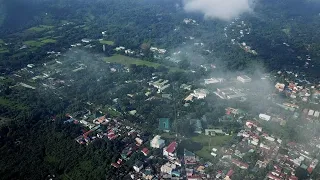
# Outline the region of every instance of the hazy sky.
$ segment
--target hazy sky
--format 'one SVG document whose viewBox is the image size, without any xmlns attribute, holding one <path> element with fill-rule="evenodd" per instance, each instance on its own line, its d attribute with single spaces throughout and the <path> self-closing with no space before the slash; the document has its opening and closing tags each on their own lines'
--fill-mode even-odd
<svg viewBox="0 0 320 180">
<path fill-rule="evenodd" d="M 252 11 L 251 10 L 250 3 L 251 0 L 184 0 L 184 9 L 188 12 L 198 12 L 203 13 L 206 18 L 214 18 L 228 21 L 238 16 L 243 13 Z"/>
</svg>

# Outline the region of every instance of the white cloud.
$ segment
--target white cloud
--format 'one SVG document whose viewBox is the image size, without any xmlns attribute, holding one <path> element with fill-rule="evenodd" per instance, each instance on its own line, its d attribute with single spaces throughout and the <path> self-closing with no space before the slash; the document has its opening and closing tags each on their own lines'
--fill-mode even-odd
<svg viewBox="0 0 320 180">
<path fill-rule="evenodd" d="M 206 18 L 215 18 L 227 21 L 239 16 L 239 15 L 243 13 L 252 11 L 250 4 L 251 0 L 184 0 L 184 9 L 188 12 L 198 12 L 203 13 Z"/>
</svg>

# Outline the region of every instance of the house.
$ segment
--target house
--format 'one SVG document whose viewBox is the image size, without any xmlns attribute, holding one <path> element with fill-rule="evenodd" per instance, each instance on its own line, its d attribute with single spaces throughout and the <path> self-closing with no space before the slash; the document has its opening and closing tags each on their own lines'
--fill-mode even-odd
<svg viewBox="0 0 320 180">
<path fill-rule="evenodd" d="M 121 46 L 115 48 L 116 51 L 125 50 L 125 47 Z"/>
<path fill-rule="evenodd" d="M 317 165 L 319 161 L 316 159 L 314 159 L 311 163 L 307 170 L 307 171 L 311 174 L 313 170 L 314 170 Z"/>
<path fill-rule="evenodd" d="M 111 167 L 112 166 L 116 168 L 119 168 L 121 166 L 119 164 L 115 163 L 111 163 Z"/>
<path fill-rule="evenodd" d="M 235 159 L 232 159 L 232 163 L 242 169 L 248 169 L 249 165 L 245 163 L 239 161 Z"/>
<path fill-rule="evenodd" d="M 140 151 L 146 156 L 147 156 L 149 152 L 150 151 L 146 148 L 144 148 Z"/>
<path fill-rule="evenodd" d="M 138 146 L 142 145 L 143 141 L 141 138 L 137 137 L 135 139 L 136 143 Z"/>
<path fill-rule="evenodd" d="M 232 176 L 234 172 L 231 168 L 226 175 L 225 180 L 231 180 L 231 176 Z"/>
<path fill-rule="evenodd" d="M 171 142 L 168 146 L 163 149 L 163 155 L 169 158 L 175 158 L 176 156 L 176 154 L 177 142 L 173 141 L 174 142 Z"/>
<path fill-rule="evenodd" d="M 185 164 L 195 164 L 197 162 L 196 157 L 194 153 L 189 151 L 185 149 L 184 150 L 184 158 Z"/>
<path fill-rule="evenodd" d="M 83 43 L 89 43 L 93 40 L 85 38 L 81 40 Z"/>
<path fill-rule="evenodd" d="M 158 129 L 163 131 L 166 132 L 170 132 L 170 119 L 168 118 L 160 118 L 159 121 L 159 125 Z"/>
<path fill-rule="evenodd" d="M 165 163 L 167 164 L 162 165 L 160 169 L 162 173 L 165 173 L 171 175 L 172 172 L 175 168 L 176 170 L 176 165 L 169 162 Z"/>
<path fill-rule="evenodd" d="M 269 179 L 274 180 L 281 180 L 281 178 L 276 176 L 271 173 L 270 172 L 267 176 Z"/>
<path fill-rule="evenodd" d="M 192 94 L 188 95 L 184 100 L 185 101 L 192 101 L 194 97 L 194 95 Z"/>
<path fill-rule="evenodd" d="M 243 83 L 246 83 L 251 82 L 251 78 L 246 75 L 241 75 L 243 76 L 237 76 L 237 80 Z"/>
<path fill-rule="evenodd" d="M 285 88 L 285 84 L 277 83 L 276 82 L 275 88 L 280 92 L 282 92 Z"/>
<path fill-rule="evenodd" d="M 161 136 L 157 135 L 151 140 L 150 145 L 152 148 L 163 148 L 165 145 L 165 140 L 161 139 Z"/>
<path fill-rule="evenodd" d="M 144 171 L 142 173 L 144 179 L 148 180 L 152 180 L 154 176 L 153 173 L 154 175 L 153 169 L 150 167 L 146 167 Z"/>
<path fill-rule="evenodd" d="M 142 170 L 143 166 L 143 163 L 140 161 L 136 161 L 135 165 L 134 163 L 133 169 L 137 172 L 141 172 L 139 171 Z"/>
</svg>

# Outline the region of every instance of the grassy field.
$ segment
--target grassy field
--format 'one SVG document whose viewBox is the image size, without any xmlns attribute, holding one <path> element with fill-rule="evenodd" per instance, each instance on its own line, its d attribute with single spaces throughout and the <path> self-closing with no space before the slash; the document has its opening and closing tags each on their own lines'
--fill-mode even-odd
<svg viewBox="0 0 320 180">
<path fill-rule="evenodd" d="M 7 99 L 5 99 L 2 97 L 0 97 L 0 105 L 6 107 L 7 107 L 11 109 L 24 110 L 28 108 L 28 107 L 24 105 L 17 102 L 12 101 Z"/>
<path fill-rule="evenodd" d="M 0 45 L 5 43 L 1 38 L 0 40 Z"/>
<path fill-rule="evenodd" d="M 38 48 L 41 47 L 46 44 L 52 43 L 56 43 L 56 40 L 55 39 L 45 38 L 39 38 L 41 39 L 33 40 L 25 41 L 24 44 L 30 46 L 30 47 L 34 47 Z"/>
<path fill-rule="evenodd" d="M 203 145 L 203 148 L 195 153 L 197 154 L 197 155 L 206 159 L 211 159 L 214 157 L 210 154 L 213 147 L 215 147 L 216 148 L 221 146 L 226 142 L 230 141 L 232 138 L 232 136 L 208 136 L 201 134 L 203 135 L 199 135 L 192 138 L 192 141 L 199 143 Z"/>
<path fill-rule="evenodd" d="M 13 120 L 8 118 L 2 117 L 0 117 L 0 126 L 1 126 L 11 121 Z"/>
<path fill-rule="evenodd" d="M 281 30 L 284 32 L 287 36 L 289 36 L 291 31 L 290 28 L 286 28 Z"/>
<path fill-rule="evenodd" d="M 56 40 L 54 39 L 45 39 L 40 42 L 47 44 L 48 43 L 56 43 Z"/>
<path fill-rule="evenodd" d="M 54 26 L 40 25 L 38 26 L 36 26 L 28 29 L 27 31 L 36 32 L 41 32 L 46 30 L 50 30 L 50 29 L 54 28 Z"/>
<path fill-rule="evenodd" d="M 5 53 L 9 52 L 9 50 L 5 48 L 0 48 L 0 55 L 1 53 Z"/>
<path fill-rule="evenodd" d="M 100 43 L 103 44 L 108 45 L 112 45 L 110 46 L 114 45 L 114 42 L 112 41 L 104 40 L 100 40 Z"/>
<path fill-rule="evenodd" d="M 44 44 L 40 42 L 42 41 L 28 40 L 30 41 L 25 41 L 24 44 L 32 47 L 40 47 Z"/>
<path fill-rule="evenodd" d="M 105 58 L 105 61 L 108 62 L 113 63 L 117 63 L 122 64 L 128 66 L 132 64 L 134 64 L 139 65 L 137 66 L 143 65 L 151 67 L 157 68 L 161 66 L 161 64 L 147 61 L 141 60 L 137 58 L 134 58 L 122 55 L 116 55 L 109 57 Z M 182 71 L 181 69 L 177 68 L 166 67 L 171 71 Z"/>
</svg>

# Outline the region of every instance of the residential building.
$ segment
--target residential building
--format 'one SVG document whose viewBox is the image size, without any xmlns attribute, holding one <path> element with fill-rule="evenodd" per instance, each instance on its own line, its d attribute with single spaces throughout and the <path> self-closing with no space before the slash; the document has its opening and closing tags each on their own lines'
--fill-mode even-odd
<svg viewBox="0 0 320 180">
<path fill-rule="evenodd" d="M 143 163 L 140 161 L 136 161 L 135 165 L 134 163 L 133 169 L 137 172 L 141 172 L 139 171 L 142 170 L 143 166 Z"/>
<path fill-rule="evenodd" d="M 184 150 L 184 158 L 185 164 L 195 164 L 197 162 L 196 157 L 194 153 L 189 151 L 185 149 Z"/>
</svg>

